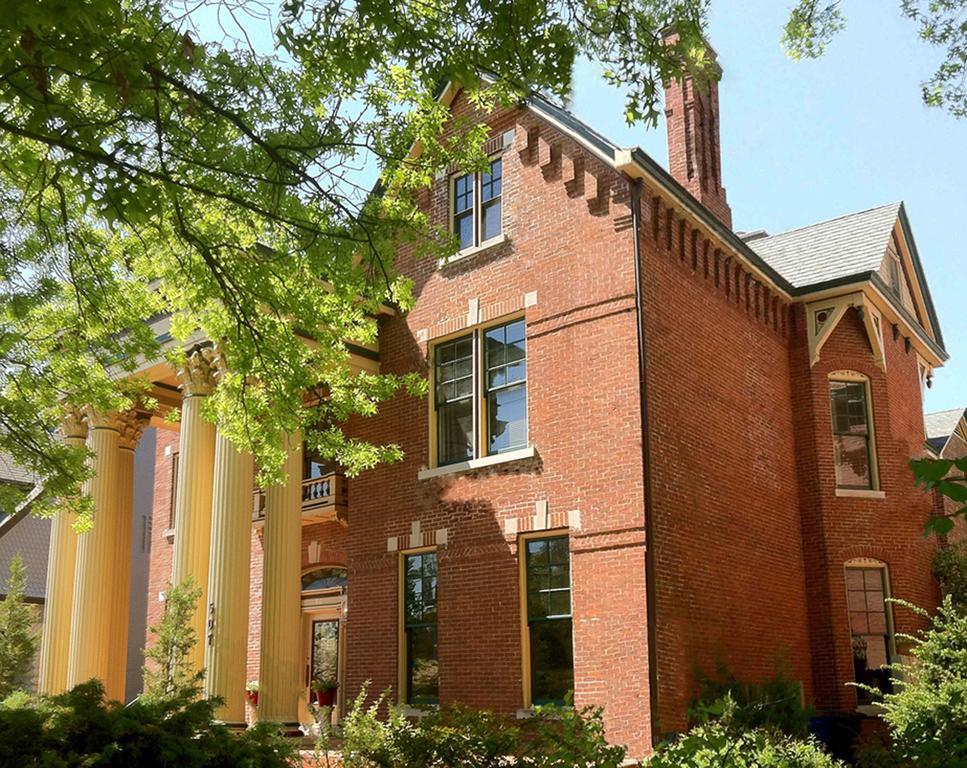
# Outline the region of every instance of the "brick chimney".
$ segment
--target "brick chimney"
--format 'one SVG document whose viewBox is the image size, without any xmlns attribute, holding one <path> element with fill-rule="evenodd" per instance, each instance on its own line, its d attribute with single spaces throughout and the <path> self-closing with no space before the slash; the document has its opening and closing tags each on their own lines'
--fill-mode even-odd
<svg viewBox="0 0 967 768">
<path fill-rule="evenodd" d="M 714 50 L 708 45 L 708 54 L 712 63 L 712 77 L 708 83 L 697 82 L 689 74 L 681 81 L 665 82 L 664 93 L 670 174 L 702 204 L 731 230 L 732 217 L 721 178 L 721 162 L 719 128 L 718 80 L 722 74 Z M 678 41 L 678 35 L 673 29 L 664 35 L 665 44 L 670 44 Z"/>
</svg>

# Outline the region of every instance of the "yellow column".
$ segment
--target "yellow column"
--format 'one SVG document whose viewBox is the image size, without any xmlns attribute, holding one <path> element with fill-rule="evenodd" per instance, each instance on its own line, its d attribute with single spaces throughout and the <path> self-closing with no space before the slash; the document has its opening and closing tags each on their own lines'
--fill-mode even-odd
<svg viewBox="0 0 967 768">
<path fill-rule="evenodd" d="M 131 568 L 131 541 L 133 506 L 134 456 L 137 445 L 150 417 L 147 413 L 132 410 L 121 414 L 119 422 L 119 469 L 117 493 L 118 515 L 117 542 L 113 552 L 115 575 L 114 599 L 112 604 L 110 666 L 105 688 L 108 699 L 124 701 L 126 676 L 130 606 Z"/>
<path fill-rule="evenodd" d="M 62 510 L 52 519 L 49 551 L 45 607 L 40 654 L 38 689 L 42 694 L 55 695 L 66 690 L 67 684 L 73 593 L 77 544 L 77 535 L 73 525 L 77 517 L 73 512 Z M 86 442 L 88 428 L 79 409 L 70 409 L 65 416 L 61 429 L 61 437 L 70 446 L 83 446 Z"/>
<path fill-rule="evenodd" d="M 219 433 L 216 437 L 212 512 L 211 553 L 209 575 L 208 633 L 205 639 L 205 694 L 209 697 L 220 697 L 224 702 L 216 711 L 216 717 L 229 725 L 245 727 L 245 692 L 248 636 L 253 482 L 253 460 L 251 455 L 237 451 L 230 441 Z"/>
<path fill-rule="evenodd" d="M 191 624 L 198 640 L 189 658 L 191 668 L 201 670 L 204 662 L 205 636 L 205 616 L 208 599 L 208 576 L 211 539 L 211 526 L 215 432 L 214 426 L 202 418 L 201 409 L 205 399 L 212 391 L 215 356 L 214 349 L 202 346 L 188 354 L 183 372 L 179 467 L 175 506 L 175 527 L 172 572 L 172 583 L 178 585 L 190 577 L 201 592 Z"/>
<path fill-rule="evenodd" d="M 92 475 L 85 485 L 85 491 L 93 501 L 93 527 L 78 535 L 72 610 L 72 621 L 67 684 L 69 688 L 95 678 L 106 684 L 112 661 L 110 657 L 113 607 L 116 598 L 115 563 L 113 554 L 117 546 L 119 522 L 118 488 L 120 463 L 119 440 L 120 423 L 117 412 L 99 412 L 89 408 L 86 412 L 89 428 L 88 447 L 92 454 Z"/>
<path fill-rule="evenodd" d="M 299 695 L 303 687 L 301 649 L 301 598 L 300 594 L 301 546 L 301 491 L 302 457 L 301 435 L 289 436 L 287 459 L 284 468 L 287 478 L 286 483 L 267 488 L 265 509 L 260 675 L 259 719 L 295 726 L 298 722 Z"/>
</svg>

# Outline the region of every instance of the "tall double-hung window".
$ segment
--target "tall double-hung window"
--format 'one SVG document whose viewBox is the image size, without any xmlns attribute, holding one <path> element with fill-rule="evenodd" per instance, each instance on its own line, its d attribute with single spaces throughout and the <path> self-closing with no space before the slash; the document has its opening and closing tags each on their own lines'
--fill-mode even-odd
<svg viewBox="0 0 967 768">
<path fill-rule="evenodd" d="M 425 551 L 402 555 L 402 606 L 403 612 L 401 649 L 403 654 L 403 667 L 401 681 L 403 700 L 413 706 L 437 704 L 439 694 L 439 673 L 437 647 L 437 552 Z"/>
<path fill-rule="evenodd" d="M 451 187 L 451 215 L 452 229 L 459 242 L 460 251 L 482 245 L 500 236 L 502 232 L 502 160 L 497 158 L 490 161 L 486 171 L 460 175 L 452 178 Z"/>
<path fill-rule="evenodd" d="M 875 490 L 877 481 L 868 381 L 862 380 L 831 380 L 829 384 L 834 446 L 834 462 L 837 488 L 847 490 Z"/>
<path fill-rule="evenodd" d="M 436 344 L 433 351 L 434 367 L 434 392 L 436 465 L 441 466 L 527 447 L 528 441 L 527 410 L 527 356 L 524 318 L 520 318 L 503 324 L 475 330 L 469 334 Z"/>
<path fill-rule="evenodd" d="M 546 537 L 522 539 L 521 547 L 524 551 L 525 622 L 524 626 L 525 640 L 524 647 L 527 664 L 525 677 L 529 678 L 529 689 L 525 691 L 528 705 L 555 703 L 561 704 L 574 685 L 572 629 L 572 614 L 569 540 L 566 534 Z"/>
</svg>

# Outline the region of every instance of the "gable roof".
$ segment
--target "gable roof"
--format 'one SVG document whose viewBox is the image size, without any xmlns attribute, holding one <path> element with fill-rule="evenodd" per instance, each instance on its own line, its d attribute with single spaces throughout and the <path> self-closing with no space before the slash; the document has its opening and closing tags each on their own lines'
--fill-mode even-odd
<svg viewBox="0 0 967 768">
<path fill-rule="evenodd" d="M 901 203 L 897 202 L 749 241 L 750 247 L 787 278 L 794 287 L 803 288 L 878 270 L 886 254 L 892 232 L 898 217 Z"/>
<path fill-rule="evenodd" d="M 572 112 L 543 95 L 531 91 L 522 104 L 575 140 L 617 171 L 633 178 L 645 177 L 657 184 L 726 243 L 780 292 L 792 298 L 842 284 L 866 280 L 886 295 L 885 285 L 877 273 L 888 247 L 889 239 L 898 218 L 908 246 L 917 280 L 921 286 L 926 313 L 934 338 L 927 333 L 917 333 L 941 360 L 947 359 L 939 324 L 922 268 L 903 203 L 897 202 L 768 237 L 744 240 L 695 199 L 670 173 L 639 147 L 622 148 L 579 119 Z M 461 86 L 451 81 L 440 83 L 435 98 L 449 105 Z M 893 302 L 897 312 L 917 331 L 923 328 L 901 303 Z M 810 244 L 816 235 L 823 235 L 826 246 Z M 791 247 L 795 246 L 791 254 L 785 255 L 784 244 Z M 481 70 L 481 76 L 486 79 L 493 76 Z"/>
<path fill-rule="evenodd" d="M 926 414 L 924 418 L 925 430 L 928 444 L 938 452 L 943 450 L 949 438 L 953 433 L 962 419 L 967 418 L 967 408 L 957 408 Z"/>
</svg>

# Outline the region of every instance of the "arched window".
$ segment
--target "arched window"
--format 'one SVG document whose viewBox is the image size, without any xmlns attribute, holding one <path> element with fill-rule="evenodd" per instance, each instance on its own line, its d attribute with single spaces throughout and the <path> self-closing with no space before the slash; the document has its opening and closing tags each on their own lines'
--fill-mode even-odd
<svg viewBox="0 0 967 768">
<path fill-rule="evenodd" d="M 307 592 L 338 588 L 345 589 L 347 585 L 347 569 L 340 567 L 335 566 L 315 569 L 302 574 L 302 592 Z"/>
</svg>

